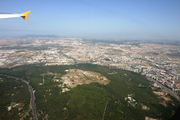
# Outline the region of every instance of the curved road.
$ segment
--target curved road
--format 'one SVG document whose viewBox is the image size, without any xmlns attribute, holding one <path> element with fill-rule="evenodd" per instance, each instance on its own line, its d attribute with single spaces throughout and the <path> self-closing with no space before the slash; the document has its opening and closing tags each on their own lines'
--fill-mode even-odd
<svg viewBox="0 0 180 120">
<path fill-rule="evenodd" d="M 12 76 L 11 76 L 0 74 L 1 75 L 5 76 L 9 78 L 13 78 L 17 80 L 19 80 L 26 84 L 28 87 L 30 91 L 31 96 L 30 105 L 33 113 L 34 119 L 35 120 L 39 119 L 37 118 L 37 114 L 35 108 L 34 101 L 35 99 L 32 87 L 29 85 L 29 83 L 24 80 L 23 79 Z"/>
</svg>

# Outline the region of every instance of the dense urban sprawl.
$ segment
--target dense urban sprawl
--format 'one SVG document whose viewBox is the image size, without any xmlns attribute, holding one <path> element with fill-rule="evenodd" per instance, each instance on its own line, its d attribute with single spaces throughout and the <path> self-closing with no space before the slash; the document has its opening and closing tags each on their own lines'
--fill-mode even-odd
<svg viewBox="0 0 180 120">
<path fill-rule="evenodd" d="M 153 43 L 141 43 L 138 45 L 133 45 L 128 42 L 125 44 L 120 44 L 100 42 L 93 42 L 90 40 L 84 40 L 81 38 L 57 38 L 40 37 L 36 38 L 0 38 L 1 43 L 0 48 L 0 67 L 6 68 L 7 67 L 9 68 L 21 65 L 30 64 L 42 63 L 45 65 L 71 65 L 81 63 L 88 63 L 102 65 L 120 69 L 132 71 L 146 76 L 152 78 L 173 91 L 178 93 L 180 90 L 180 57 L 176 54 L 180 52 L 180 47 L 177 45 L 168 45 Z"/>
</svg>

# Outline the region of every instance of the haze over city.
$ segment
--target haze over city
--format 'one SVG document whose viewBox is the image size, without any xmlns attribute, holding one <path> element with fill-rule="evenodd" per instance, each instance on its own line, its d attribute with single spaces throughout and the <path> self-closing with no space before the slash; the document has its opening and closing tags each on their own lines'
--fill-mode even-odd
<svg viewBox="0 0 180 120">
<path fill-rule="evenodd" d="M 25 1 L 17 0 L 15 1 L 7 0 L 0 2 L 0 12 L 13 13 L 20 13 L 25 12 L 30 10 L 32 11 L 28 16 L 28 21 L 24 21 L 20 18 L 0 19 L 0 37 L 9 37 L 20 36 L 30 34 L 47 35 L 47 34 L 63 36 L 64 37 L 78 37 L 101 38 L 106 38 L 129 39 L 133 40 L 136 39 L 151 40 L 149 39 L 158 40 L 179 40 L 180 36 L 178 32 L 180 29 L 180 9 L 179 7 L 180 1 L 176 0 L 171 1 L 167 0 L 106 0 L 66 0 L 56 0 L 50 1 L 38 0 Z"/>
</svg>

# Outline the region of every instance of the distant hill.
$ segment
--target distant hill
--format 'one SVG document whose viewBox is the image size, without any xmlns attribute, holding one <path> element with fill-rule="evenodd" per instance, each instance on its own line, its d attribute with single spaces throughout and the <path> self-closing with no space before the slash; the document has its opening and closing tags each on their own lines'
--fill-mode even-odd
<svg viewBox="0 0 180 120">
<path fill-rule="evenodd" d="M 54 35 L 38 35 L 34 34 L 30 34 L 28 35 L 18 36 L 21 37 L 48 37 L 57 38 L 62 36 Z"/>
</svg>

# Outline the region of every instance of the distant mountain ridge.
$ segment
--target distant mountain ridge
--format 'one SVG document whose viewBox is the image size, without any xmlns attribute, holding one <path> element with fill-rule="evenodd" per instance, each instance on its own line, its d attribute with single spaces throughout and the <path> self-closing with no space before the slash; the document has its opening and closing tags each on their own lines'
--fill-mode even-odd
<svg viewBox="0 0 180 120">
<path fill-rule="evenodd" d="M 40 35 L 34 34 L 30 34 L 28 35 L 24 35 L 19 37 L 50 37 L 55 38 L 60 37 L 62 36 L 54 35 Z"/>
</svg>

